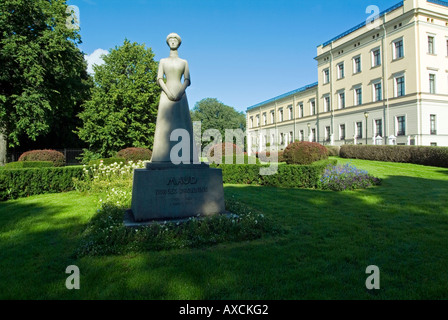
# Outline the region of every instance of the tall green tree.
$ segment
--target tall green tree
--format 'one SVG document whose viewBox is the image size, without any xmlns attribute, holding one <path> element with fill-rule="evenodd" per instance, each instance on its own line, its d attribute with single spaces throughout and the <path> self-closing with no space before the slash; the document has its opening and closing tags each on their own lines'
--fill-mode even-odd
<svg viewBox="0 0 448 320">
<path fill-rule="evenodd" d="M 56 140 L 65 139 L 70 139 L 75 136 L 72 132 L 76 126 L 73 120 L 75 114 L 79 113 L 81 103 L 89 94 L 89 77 L 87 73 L 87 66 L 82 53 L 77 46 L 81 43 L 81 39 L 78 28 L 73 28 L 65 0 L 0 0 L 0 132 L 10 148 L 19 146 L 24 138 L 34 141 L 38 138 L 47 135 Z"/>
<path fill-rule="evenodd" d="M 90 151 L 98 152 L 103 156 L 112 156 L 121 149 L 127 147 L 139 147 L 152 148 L 157 114 L 157 109 L 160 92 L 160 88 L 157 83 L 157 74 L 158 64 L 154 59 L 154 55 L 151 48 L 146 48 L 144 44 L 132 43 L 126 39 L 122 45 L 116 47 L 103 57 L 105 64 L 98 66 L 94 66 L 94 81 L 95 85 L 92 91 L 91 99 L 84 104 L 84 109 L 79 115 L 83 123 L 78 132 L 80 138 L 88 143 Z"/>
<path fill-rule="evenodd" d="M 215 98 L 205 98 L 195 104 L 194 108 L 190 111 L 191 115 L 192 121 L 196 121 L 201 122 L 201 136 L 207 129 L 217 129 L 221 134 L 224 142 L 225 137 L 225 129 L 240 129 L 245 132 L 246 124 L 246 119 L 245 114 L 236 110 L 232 107 L 224 104 Z M 202 148 L 210 142 L 203 141 Z"/>
</svg>

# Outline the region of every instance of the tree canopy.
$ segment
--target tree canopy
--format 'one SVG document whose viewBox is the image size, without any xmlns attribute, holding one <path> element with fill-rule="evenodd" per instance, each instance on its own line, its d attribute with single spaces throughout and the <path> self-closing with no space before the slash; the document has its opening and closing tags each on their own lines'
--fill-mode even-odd
<svg viewBox="0 0 448 320">
<path fill-rule="evenodd" d="M 225 129 L 240 129 L 245 132 L 246 122 L 246 118 L 244 113 L 236 111 L 233 107 L 227 106 L 215 98 L 205 98 L 195 104 L 195 106 L 191 112 L 192 121 L 197 121 L 201 122 L 201 136 L 207 129 L 216 129 L 221 133 L 223 141 L 225 138 Z M 209 143 L 204 141 L 202 147 Z"/>
<path fill-rule="evenodd" d="M 79 30 L 72 27 L 70 15 L 67 11 L 66 1 L 58 0 L 53 1 L 43 0 L 1 0 L 0 5 L 0 131 L 6 139 L 8 146 L 12 148 L 21 145 L 24 140 L 36 141 L 36 139 L 46 136 L 55 144 L 61 145 L 77 136 L 72 132 L 76 127 L 76 115 L 80 110 L 81 103 L 88 96 L 91 83 L 86 70 L 87 66 L 82 53 L 77 46 L 81 43 Z"/>
<path fill-rule="evenodd" d="M 79 114 L 83 124 L 78 130 L 79 137 L 89 145 L 89 150 L 99 153 L 103 156 L 114 156 L 117 151 L 126 147 L 142 147 L 152 149 L 160 90 L 157 81 L 157 74 L 158 64 L 154 59 L 154 55 L 151 48 L 146 48 L 144 44 L 132 43 L 126 39 L 122 45 L 116 47 L 103 57 L 105 64 L 98 66 L 94 66 L 94 85 L 91 98 L 83 106 L 84 110 Z"/>
</svg>

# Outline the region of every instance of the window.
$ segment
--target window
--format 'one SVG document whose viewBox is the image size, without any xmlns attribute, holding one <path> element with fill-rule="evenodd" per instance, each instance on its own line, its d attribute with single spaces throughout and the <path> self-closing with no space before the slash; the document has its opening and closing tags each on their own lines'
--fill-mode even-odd
<svg viewBox="0 0 448 320">
<path fill-rule="evenodd" d="M 284 120 L 283 113 L 283 109 L 280 109 L 279 112 L 279 122 L 283 122 Z"/>
<path fill-rule="evenodd" d="M 430 134 L 433 135 L 437 135 L 436 117 L 436 115 L 430 115 Z"/>
<path fill-rule="evenodd" d="M 256 117 L 256 124 L 258 128 L 260 125 L 260 117 L 258 114 Z"/>
<path fill-rule="evenodd" d="M 430 74 L 429 77 L 429 91 L 431 94 L 435 94 L 436 92 L 436 85 L 435 76 L 436 78 L 435 74 Z"/>
<path fill-rule="evenodd" d="M 381 82 L 378 82 L 373 84 L 374 88 L 374 101 L 381 101 L 382 99 L 382 86 Z"/>
<path fill-rule="evenodd" d="M 405 120 L 405 116 L 399 116 L 396 118 L 397 122 L 397 136 L 404 136 L 406 133 L 406 127 Z"/>
<path fill-rule="evenodd" d="M 362 88 L 356 88 L 355 91 L 355 105 L 362 105 Z"/>
<path fill-rule="evenodd" d="M 359 140 L 360 139 L 363 137 L 362 131 L 363 133 L 362 128 L 362 122 L 357 122 L 356 125 L 356 136 Z"/>
<path fill-rule="evenodd" d="M 404 76 L 400 76 L 395 78 L 395 88 L 396 86 L 395 95 L 397 97 L 404 96 L 405 94 L 405 81 Z"/>
<path fill-rule="evenodd" d="M 331 127 L 329 126 L 328 125 L 325 129 L 325 141 L 329 142 L 331 139 Z"/>
<path fill-rule="evenodd" d="M 305 137 L 304 136 L 304 130 L 300 130 L 300 140 L 303 141 L 304 141 Z"/>
<path fill-rule="evenodd" d="M 280 145 L 283 145 L 284 143 L 284 135 L 282 132 L 280 135 Z"/>
<path fill-rule="evenodd" d="M 299 118 L 303 118 L 304 116 L 304 111 L 303 104 L 300 104 L 299 107 Z"/>
<path fill-rule="evenodd" d="M 345 124 L 341 124 L 340 127 L 340 140 L 345 140 L 346 135 L 345 132 L 346 134 L 345 129 Z"/>
<path fill-rule="evenodd" d="M 316 113 L 316 105 L 315 100 L 312 100 L 310 104 L 310 110 L 311 108 L 310 112 L 311 110 L 311 115 L 315 115 Z"/>
<path fill-rule="evenodd" d="M 253 117 L 250 117 L 250 127 L 253 128 L 254 126 Z"/>
<path fill-rule="evenodd" d="M 324 104 L 325 112 L 329 112 L 331 111 L 330 98 L 329 96 L 325 96 L 324 99 Z"/>
<path fill-rule="evenodd" d="M 316 130 L 314 127 L 312 130 L 312 142 L 316 142 Z"/>
<path fill-rule="evenodd" d="M 291 104 L 289 107 L 288 105 L 288 114 L 289 120 L 293 120 L 293 108 Z"/>
<path fill-rule="evenodd" d="M 354 66 L 354 74 L 362 72 L 361 71 L 361 58 L 360 56 L 353 58 Z"/>
<path fill-rule="evenodd" d="M 429 144 L 433 147 L 437 147 L 437 143 L 433 142 Z"/>
<path fill-rule="evenodd" d="M 271 111 L 270 115 L 271 113 L 271 123 L 274 124 L 275 122 L 275 112 L 273 111 Z"/>
<path fill-rule="evenodd" d="M 263 125 L 267 125 L 267 114 L 265 113 L 263 113 Z"/>
<path fill-rule="evenodd" d="M 323 69 L 323 83 L 326 84 L 330 82 L 330 74 L 329 69 L 325 69 L 324 71 Z"/>
<path fill-rule="evenodd" d="M 290 143 L 293 143 L 294 141 L 294 135 L 292 131 L 289 133 L 290 141 Z"/>
<path fill-rule="evenodd" d="M 340 63 L 337 65 L 338 71 L 338 79 L 341 79 L 345 77 L 344 67 L 344 63 Z"/>
<path fill-rule="evenodd" d="M 381 64 L 381 54 L 380 49 L 375 49 L 373 50 L 372 51 L 372 67 L 380 66 Z"/>
<path fill-rule="evenodd" d="M 382 119 L 379 119 L 375 120 L 375 135 L 376 137 L 381 136 L 382 136 L 382 130 L 383 132 L 382 125 Z"/>
<path fill-rule="evenodd" d="M 345 92 L 340 92 L 339 95 L 339 109 L 344 109 L 346 105 L 345 102 Z"/>
<path fill-rule="evenodd" d="M 435 36 L 428 36 L 428 54 L 435 54 L 434 37 Z"/>
<path fill-rule="evenodd" d="M 393 43 L 393 49 L 394 47 L 393 54 L 393 58 L 394 60 L 399 59 L 404 57 L 404 53 L 403 40 L 401 39 L 402 40 L 397 40 L 394 42 Z"/>
</svg>

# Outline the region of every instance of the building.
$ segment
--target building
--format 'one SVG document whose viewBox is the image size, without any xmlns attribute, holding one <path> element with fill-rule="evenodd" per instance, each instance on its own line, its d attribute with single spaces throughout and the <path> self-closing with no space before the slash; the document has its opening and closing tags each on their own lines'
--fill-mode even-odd
<svg viewBox="0 0 448 320">
<path fill-rule="evenodd" d="M 362 23 L 317 47 L 317 62 L 318 82 L 261 103 L 247 109 L 248 146 L 251 152 L 263 150 L 267 146 L 283 149 L 291 142 L 297 140 L 316 141 L 325 145 L 360 144 L 385 144 L 439 146 L 448 146 L 448 2 L 433 0 L 405 0 L 384 11 L 371 20 Z"/>
</svg>

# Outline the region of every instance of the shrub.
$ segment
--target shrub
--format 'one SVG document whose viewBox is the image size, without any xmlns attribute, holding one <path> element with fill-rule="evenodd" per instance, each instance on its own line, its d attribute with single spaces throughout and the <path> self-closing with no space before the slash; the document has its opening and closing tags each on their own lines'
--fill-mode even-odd
<svg viewBox="0 0 448 320">
<path fill-rule="evenodd" d="M 64 154 L 55 150 L 34 150 L 23 153 L 19 158 L 18 161 L 52 161 L 55 167 L 60 167 L 65 165 L 65 158 Z"/>
<path fill-rule="evenodd" d="M 336 191 L 352 190 L 357 189 L 361 189 L 380 184 L 381 180 L 370 175 L 366 172 L 368 171 L 360 170 L 348 163 L 342 166 L 338 165 L 334 166 L 328 166 L 325 170 L 324 174 L 320 180 L 320 187 L 325 190 L 326 189 Z"/>
<path fill-rule="evenodd" d="M 101 164 L 105 166 L 108 166 L 115 163 L 119 164 L 122 163 L 122 164 L 126 163 L 126 159 L 122 158 L 114 157 L 110 157 L 112 158 L 108 158 L 93 160 L 89 161 L 89 165 L 91 166 L 95 165 L 98 166 Z"/>
<path fill-rule="evenodd" d="M 256 157 L 262 162 L 267 162 L 274 157 L 274 158 L 276 157 L 278 163 L 284 162 L 283 153 L 283 151 L 261 151 L 263 152 L 258 152 L 256 153 Z"/>
<path fill-rule="evenodd" d="M 380 146 L 366 145 L 362 146 L 358 145 L 345 145 L 341 147 L 340 156 L 344 158 L 391 162 L 408 163 L 448 168 L 448 148 L 444 147 L 407 146 Z"/>
<path fill-rule="evenodd" d="M 82 152 L 80 157 L 77 158 L 81 163 L 82 164 L 88 165 L 91 161 L 98 160 L 100 160 L 102 157 L 103 156 L 99 153 L 94 152 L 87 149 L 83 149 L 83 152 Z"/>
<path fill-rule="evenodd" d="M 337 161 L 335 160 L 323 160 L 310 165 L 279 165 L 277 174 L 270 175 L 260 175 L 260 169 L 270 167 L 267 165 L 228 165 L 224 164 L 218 165 L 212 165 L 212 167 L 216 167 L 222 169 L 223 179 L 223 183 L 236 184 L 251 184 L 278 187 L 293 188 L 314 188 L 318 187 L 320 179 L 325 168 L 330 164 L 336 165 Z"/>
<path fill-rule="evenodd" d="M 233 151 L 232 155 L 240 155 L 244 154 L 244 151 L 238 146 L 232 143 L 226 142 L 224 143 L 216 144 L 209 149 L 207 153 L 207 157 L 215 157 L 220 158 L 224 156 L 231 156 L 226 154 L 226 148 Z"/>
<path fill-rule="evenodd" d="M 144 161 L 147 160 L 147 161 L 151 160 L 152 155 L 152 151 L 148 149 L 145 148 L 141 148 L 131 147 L 129 148 L 123 149 L 118 152 L 116 156 L 118 158 L 123 158 L 127 161 L 132 161 L 136 162 L 140 160 Z"/>
<path fill-rule="evenodd" d="M 212 146 L 207 152 L 207 157 L 210 164 L 214 163 L 217 164 L 241 164 L 260 163 L 256 157 L 248 156 L 241 148 L 234 144 L 226 142 Z M 226 153 L 226 148 L 232 150 L 232 154 L 228 155 Z"/>
<path fill-rule="evenodd" d="M 34 195 L 48 193 L 55 193 L 74 190 L 72 178 L 81 178 L 83 174 L 83 168 L 80 166 L 76 167 L 48 168 L 13 169 L 0 171 L 0 200 L 5 200 Z"/>
<path fill-rule="evenodd" d="M 340 156 L 340 151 L 341 147 L 339 146 L 325 146 L 328 152 L 328 155 L 331 156 Z"/>
<path fill-rule="evenodd" d="M 50 167 L 54 167 L 53 162 L 49 161 L 16 161 L 18 162 L 13 162 L 5 164 L 5 169 L 12 169 L 31 168 L 35 168 Z"/>
<path fill-rule="evenodd" d="M 328 159 L 328 152 L 326 148 L 322 145 L 318 143 L 312 142 L 293 142 L 286 148 L 283 154 L 283 158 L 287 164 L 297 164 L 306 165 L 311 164 L 316 161 Z"/>
</svg>

